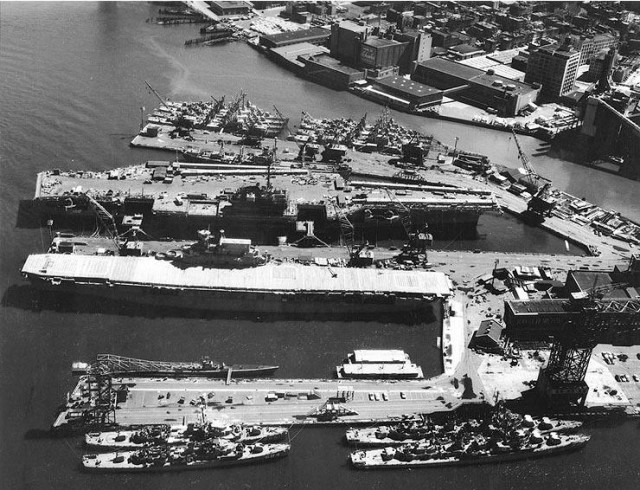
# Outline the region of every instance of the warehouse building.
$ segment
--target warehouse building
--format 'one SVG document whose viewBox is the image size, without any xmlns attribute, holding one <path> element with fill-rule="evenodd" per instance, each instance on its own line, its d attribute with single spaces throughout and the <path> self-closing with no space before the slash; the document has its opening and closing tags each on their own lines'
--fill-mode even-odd
<svg viewBox="0 0 640 490">
<path fill-rule="evenodd" d="M 303 75 L 307 78 L 313 81 L 337 90 L 347 90 L 350 84 L 358 80 L 364 80 L 366 71 L 353 68 L 344 64 L 332 57 L 327 55 L 320 55 L 318 56 L 302 56 L 298 58 L 305 64 Z"/>
<path fill-rule="evenodd" d="M 360 50 L 360 65 L 366 68 L 382 68 L 390 66 L 397 66 L 401 57 L 409 45 L 409 42 L 400 42 L 393 40 L 381 38 L 370 38 L 362 43 Z"/>
<path fill-rule="evenodd" d="M 250 5 L 244 2 L 232 1 L 212 1 L 208 3 L 211 11 L 216 14 L 221 16 L 244 15 L 248 14 L 250 11 Z"/>
<path fill-rule="evenodd" d="M 264 35 L 259 37 L 259 43 L 267 48 L 272 49 L 300 43 L 325 44 L 331 35 L 330 31 L 326 29 L 315 27 L 309 29 L 305 29 L 289 32 L 285 32 L 272 35 Z"/>
<path fill-rule="evenodd" d="M 439 58 L 434 58 L 418 64 L 411 78 L 415 81 L 443 90 L 445 95 L 482 108 L 492 108 L 498 111 L 501 115 L 512 116 L 517 114 L 526 107 L 537 100 L 541 88 L 506 78 L 498 75 L 490 68 L 487 72 L 476 68 L 452 61 Z"/>
<path fill-rule="evenodd" d="M 410 110 L 419 110 L 434 106 L 440 105 L 442 101 L 442 91 L 400 76 L 392 76 L 375 80 L 372 84 L 373 91 L 370 91 L 371 98 L 387 104 L 391 106 L 399 105 L 403 105 Z"/>
</svg>

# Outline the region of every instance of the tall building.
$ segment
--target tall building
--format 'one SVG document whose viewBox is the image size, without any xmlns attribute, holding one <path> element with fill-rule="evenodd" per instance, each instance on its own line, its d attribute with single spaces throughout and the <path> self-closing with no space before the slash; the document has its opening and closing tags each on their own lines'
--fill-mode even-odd
<svg viewBox="0 0 640 490">
<path fill-rule="evenodd" d="M 372 27 L 367 25 L 362 25 L 348 20 L 331 25 L 330 52 L 332 57 L 336 58 L 349 65 L 357 65 L 360 60 L 360 56 L 361 44 L 367 40 L 371 31 Z"/>
<path fill-rule="evenodd" d="M 395 40 L 408 43 L 408 45 L 401 57 L 399 63 L 401 73 L 409 73 L 414 62 L 420 62 L 428 60 L 430 58 L 432 43 L 431 34 L 415 30 L 408 30 L 402 33 L 397 33 L 394 37 Z"/>
<path fill-rule="evenodd" d="M 581 54 L 580 59 L 580 65 L 588 63 L 590 59 L 604 49 L 608 49 L 616 45 L 616 38 L 613 34 L 607 33 L 599 33 L 590 37 L 580 36 L 582 37 L 573 36 L 573 44 L 577 50 L 579 50 Z"/>
<path fill-rule="evenodd" d="M 571 91 L 575 82 L 581 54 L 566 43 L 564 44 L 553 44 L 540 47 L 536 50 L 531 52 L 528 62 L 525 78 L 525 82 L 530 83 L 537 83 L 541 84 L 541 95 L 549 99 L 554 100 Z"/>
</svg>

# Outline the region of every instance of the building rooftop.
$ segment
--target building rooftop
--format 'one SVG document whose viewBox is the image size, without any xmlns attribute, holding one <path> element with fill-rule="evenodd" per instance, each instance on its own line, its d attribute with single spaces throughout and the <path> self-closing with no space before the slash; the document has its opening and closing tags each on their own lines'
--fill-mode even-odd
<svg viewBox="0 0 640 490">
<path fill-rule="evenodd" d="M 328 49 L 322 46 L 318 46 L 308 42 L 302 42 L 300 43 L 292 44 L 271 49 L 272 52 L 286 58 L 296 58 L 299 56 L 308 55 L 315 56 L 329 53 Z"/>
<path fill-rule="evenodd" d="M 471 79 L 471 82 L 485 86 L 494 88 L 497 90 L 507 90 L 507 93 L 518 94 L 527 93 L 534 89 L 532 86 L 512 79 L 503 77 L 496 74 L 483 73 Z"/>
<path fill-rule="evenodd" d="M 376 80 L 375 83 L 382 86 L 402 91 L 413 96 L 423 96 L 437 93 L 441 90 L 414 81 L 400 76 L 392 76 Z"/>
<path fill-rule="evenodd" d="M 400 42 L 383 38 L 372 37 L 363 43 L 365 45 L 375 47 L 377 48 L 382 47 L 401 44 Z"/>
<path fill-rule="evenodd" d="M 461 54 L 467 54 L 477 52 L 484 52 L 483 50 L 475 46 L 472 46 L 468 44 L 459 44 L 461 45 L 454 46 L 448 49 L 451 51 Z"/>
<path fill-rule="evenodd" d="M 223 9 L 228 9 L 247 8 L 251 7 L 245 2 L 241 1 L 228 1 L 211 1 L 210 4 L 215 5 Z"/>
<path fill-rule="evenodd" d="M 367 32 L 371 27 L 367 25 L 361 25 L 357 23 L 350 20 L 345 20 L 339 23 L 339 28 L 348 30 L 354 32 L 362 33 Z"/>
<path fill-rule="evenodd" d="M 546 53 L 556 57 L 559 57 L 568 59 L 575 55 L 580 54 L 573 47 L 557 43 L 543 46 L 537 49 L 538 51 Z"/>
<path fill-rule="evenodd" d="M 562 299 L 551 299 L 547 300 L 519 301 L 505 301 L 505 307 L 509 307 L 517 314 L 531 314 L 533 315 L 543 313 L 571 313 L 564 307 L 568 305 L 568 300 Z"/>
<path fill-rule="evenodd" d="M 286 32 L 270 35 L 260 36 L 264 39 L 266 39 L 276 44 L 297 40 L 301 42 L 307 39 L 328 38 L 332 34 L 329 30 L 317 27 L 313 27 L 311 28 L 288 32 Z"/>
<path fill-rule="evenodd" d="M 327 54 L 321 54 L 323 55 L 309 56 L 304 57 L 312 62 L 313 62 L 329 67 L 334 70 L 340 71 L 344 73 L 350 74 L 354 74 L 363 73 L 363 71 L 343 64 L 337 59 L 332 57 Z"/>
<path fill-rule="evenodd" d="M 483 70 L 471 67 L 452 61 L 441 58 L 433 58 L 419 63 L 419 66 L 423 66 L 429 69 L 435 70 L 459 77 L 468 80 L 476 76 L 483 74 Z"/>
</svg>

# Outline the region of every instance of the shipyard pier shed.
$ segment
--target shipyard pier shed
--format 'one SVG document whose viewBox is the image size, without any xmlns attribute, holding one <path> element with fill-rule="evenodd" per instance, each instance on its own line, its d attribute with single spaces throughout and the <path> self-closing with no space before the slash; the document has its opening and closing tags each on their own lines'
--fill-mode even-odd
<svg viewBox="0 0 640 490">
<path fill-rule="evenodd" d="M 440 105 L 442 101 L 442 91 L 400 76 L 393 76 L 372 80 L 373 88 L 381 94 L 381 98 L 384 99 L 384 94 L 388 94 L 403 101 L 406 101 L 408 107 L 412 109 L 423 109 L 432 106 Z"/>
<path fill-rule="evenodd" d="M 402 271 L 386 269 L 309 266 L 296 263 L 268 263 L 262 266 L 239 268 L 217 268 L 182 263 L 178 260 L 163 260 L 153 257 L 136 257 L 48 254 L 34 254 L 27 258 L 22 271 L 35 287 L 48 290 L 87 295 L 123 302 L 130 302 L 150 305 L 205 310 L 329 315 L 398 313 L 423 311 L 440 318 L 444 300 L 451 295 L 451 282 L 444 273 L 427 271 Z"/>
</svg>

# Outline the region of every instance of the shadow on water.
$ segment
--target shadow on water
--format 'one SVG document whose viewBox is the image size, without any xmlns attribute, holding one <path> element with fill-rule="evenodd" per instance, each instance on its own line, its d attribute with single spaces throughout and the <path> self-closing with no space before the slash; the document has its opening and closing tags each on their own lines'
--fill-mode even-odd
<svg viewBox="0 0 640 490">
<path fill-rule="evenodd" d="M 360 321 L 392 322 L 413 325 L 438 321 L 429 302 L 424 308 L 414 312 L 364 313 L 360 312 L 351 314 L 333 310 L 328 302 L 326 311 L 322 313 L 259 312 L 248 310 L 244 312 L 217 310 L 216 311 L 154 305 L 142 305 L 131 302 L 101 298 L 97 302 L 94 296 L 40 290 L 30 285 L 12 285 L 4 293 L 1 303 L 2 307 L 12 307 L 35 312 L 43 311 L 52 311 L 60 313 L 105 314 L 134 317 L 155 318 L 195 318 L 209 320 L 222 319 L 245 320 L 267 322 L 296 319 L 304 321 L 327 320 L 337 320 L 345 322 Z"/>
<path fill-rule="evenodd" d="M 46 429 L 28 429 L 24 434 L 24 440 L 32 440 L 53 439 L 59 437 L 56 433 L 50 430 Z"/>
<path fill-rule="evenodd" d="M 43 219 L 40 208 L 34 200 L 20 200 L 18 210 L 16 224 L 16 228 L 38 228 L 43 225 Z M 44 222 L 46 222 L 45 218 Z"/>
</svg>

